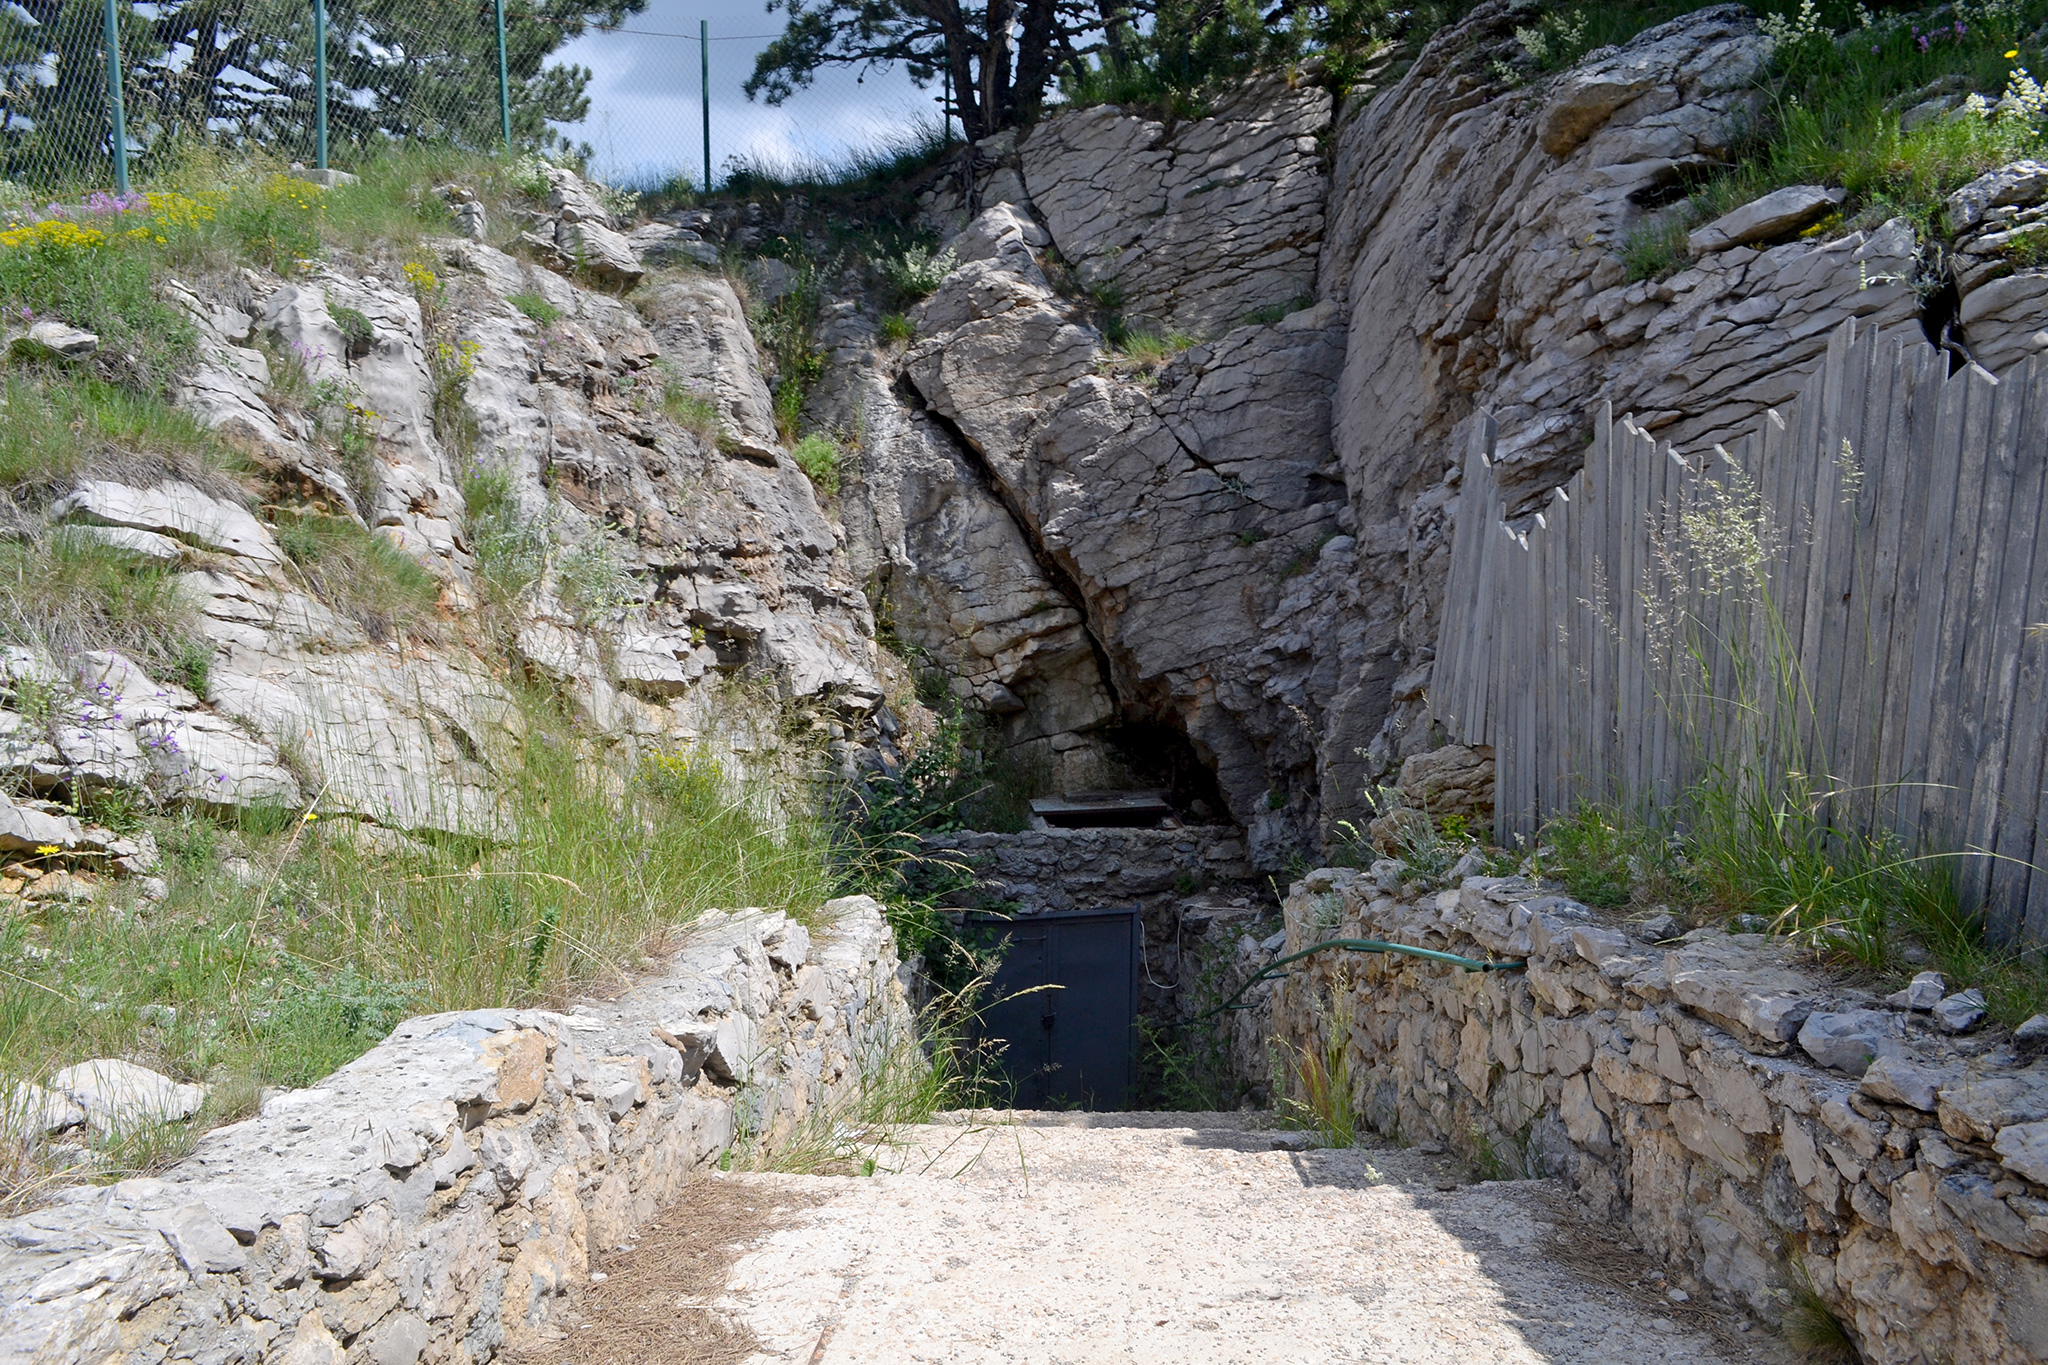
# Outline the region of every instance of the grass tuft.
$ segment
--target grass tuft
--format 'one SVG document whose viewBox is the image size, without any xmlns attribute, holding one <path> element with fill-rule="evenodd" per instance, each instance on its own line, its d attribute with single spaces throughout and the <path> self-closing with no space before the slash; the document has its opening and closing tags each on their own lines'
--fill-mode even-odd
<svg viewBox="0 0 2048 1365">
<path fill-rule="evenodd" d="M 382 535 L 368 531 L 353 519 L 312 515 L 279 530 L 277 539 L 304 581 L 322 600 L 357 621 L 372 639 L 381 642 L 424 631 L 432 620 L 441 586 L 411 555 Z"/>
</svg>

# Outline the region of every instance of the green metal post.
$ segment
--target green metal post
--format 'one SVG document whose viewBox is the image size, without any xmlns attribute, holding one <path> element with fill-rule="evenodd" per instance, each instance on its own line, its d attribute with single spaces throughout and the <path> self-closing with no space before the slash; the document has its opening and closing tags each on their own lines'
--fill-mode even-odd
<svg viewBox="0 0 2048 1365">
<path fill-rule="evenodd" d="M 116 0 L 104 0 L 104 37 L 106 56 L 111 143 L 115 187 L 118 193 L 125 195 L 129 189 L 125 116 L 119 46 L 119 30 Z"/>
<path fill-rule="evenodd" d="M 712 185 L 708 44 L 708 20 L 700 20 L 700 86 L 702 94 L 702 135 L 705 189 L 707 194 L 711 192 Z"/>
<path fill-rule="evenodd" d="M 316 168 L 325 171 L 329 166 L 328 132 L 328 99 L 326 13 L 325 0 L 313 0 L 315 53 L 314 65 L 316 153 Z"/>
<path fill-rule="evenodd" d="M 499 87 L 503 136 L 508 155 L 512 147 L 512 127 L 510 115 L 507 45 L 504 0 L 495 0 L 495 7 Z"/>
</svg>

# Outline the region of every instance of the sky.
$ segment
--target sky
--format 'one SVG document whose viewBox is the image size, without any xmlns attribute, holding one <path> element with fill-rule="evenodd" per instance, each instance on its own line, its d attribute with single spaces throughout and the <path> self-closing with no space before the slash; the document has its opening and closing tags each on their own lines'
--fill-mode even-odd
<svg viewBox="0 0 2048 1365">
<path fill-rule="evenodd" d="M 645 184 L 681 168 L 700 181 L 703 173 L 699 49 L 694 39 L 700 20 L 709 21 L 712 155 L 713 171 L 722 176 L 727 158 L 740 155 L 789 164 L 891 139 L 923 120 L 936 122 L 938 89 L 919 91 L 901 67 L 871 73 L 860 83 L 856 71 L 828 68 L 779 108 L 748 100 L 742 89 L 758 54 L 782 27 L 783 14 L 767 15 L 761 0 L 651 0 L 644 11 L 629 18 L 620 32 L 588 34 L 560 48 L 556 60 L 590 67 L 591 113 L 581 125 L 557 125 L 571 140 L 592 145 L 592 173 L 616 183 Z"/>
</svg>

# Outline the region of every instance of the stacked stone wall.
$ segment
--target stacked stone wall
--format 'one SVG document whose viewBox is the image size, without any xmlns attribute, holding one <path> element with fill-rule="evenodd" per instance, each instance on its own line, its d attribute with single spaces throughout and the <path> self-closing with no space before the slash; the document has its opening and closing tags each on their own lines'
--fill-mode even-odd
<svg viewBox="0 0 2048 1365">
<path fill-rule="evenodd" d="M 1866 1360 L 1883 1364 L 2041 1361 L 2048 1351 L 2048 1066 L 1998 1030 L 1952 1035 L 1983 1010 L 1963 991 L 1927 1010 L 1928 999 L 1884 998 L 1835 978 L 1765 937 L 1705 928 L 1660 945 L 1522 879 L 1468 879 L 1455 891 L 1404 896 L 1397 876 L 1322 869 L 1293 886 L 1284 906 L 1288 952 L 1337 935 L 1386 939 L 1491 960 L 1526 959 L 1526 971 L 1473 973 L 1407 956 L 1324 953 L 1275 991 L 1273 1033 L 1291 1047 L 1321 1046 L 1331 1028 L 1345 1032 L 1356 1104 L 1374 1130 L 1406 1141 L 1443 1140 L 1486 1166 L 1563 1180 L 1593 1216 L 1625 1224 L 1646 1258 L 1691 1294 L 1709 1294 L 1777 1322 L 1803 1275 L 1853 1333 Z"/>
<path fill-rule="evenodd" d="M 827 904 L 816 936 L 782 914 L 744 911 L 702 919 L 667 966 L 610 998 L 554 1010 L 480 1010 L 410 1019 L 377 1048 L 311 1088 L 273 1095 L 255 1118 L 213 1131 L 163 1176 L 61 1191 L 46 1208 L 0 1224 L 0 1357 L 4 1365 L 182 1361 L 400 1365 L 487 1362 L 557 1340 L 564 1310 L 589 1278 L 589 1253 L 628 1245 L 642 1225 L 734 1146 L 771 1149 L 816 1109 L 849 1094 L 866 1069 L 911 1038 L 893 939 L 876 902 L 859 896 Z"/>
</svg>

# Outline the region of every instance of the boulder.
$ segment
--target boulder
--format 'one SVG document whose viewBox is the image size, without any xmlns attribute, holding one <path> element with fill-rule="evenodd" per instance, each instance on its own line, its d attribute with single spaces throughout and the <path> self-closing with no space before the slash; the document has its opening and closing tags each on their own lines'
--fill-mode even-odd
<svg viewBox="0 0 2048 1365">
<path fill-rule="evenodd" d="M 1878 1057 L 1904 1057 L 1904 1041 L 1894 1033 L 1894 1016 L 1886 1012 L 1867 1010 L 1851 1011 L 1816 1013 L 1806 1019 L 1796 1036 L 1801 1048 L 1820 1064 L 1861 1077 Z"/>
<path fill-rule="evenodd" d="M 565 217 L 556 224 L 553 240 L 554 248 L 568 265 L 597 279 L 613 285 L 629 288 L 644 278 L 646 270 L 627 238 L 596 220 L 572 221 Z"/>
<path fill-rule="evenodd" d="M 1961 1034 L 1973 1031 L 1980 1026 L 1986 1016 L 1986 1003 L 1981 991 L 1973 989 L 1946 996 L 1931 1008 L 1935 1022 L 1944 1032 Z"/>
<path fill-rule="evenodd" d="M 1476 819 L 1490 819 L 1493 811 L 1495 763 L 1490 746 L 1450 745 L 1408 757 L 1401 766 L 1398 785 L 1415 806 L 1436 817 L 1455 815 Z"/>
<path fill-rule="evenodd" d="M 0 1141 L 30 1142 L 85 1124 L 87 1117 L 85 1111 L 67 1095 L 26 1082 L 18 1082 L 0 1091 Z"/>
<path fill-rule="evenodd" d="M 179 1083 L 164 1075 L 121 1059 L 99 1058 L 62 1069 L 49 1078 L 48 1089 L 66 1095 L 83 1110 L 90 1126 L 101 1136 L 116 1135 L 159 1124 L 187 1119 L 198 1113 L 207 1093 L 204 1086 Z"/>
<path fill-rule="evenodd" d="M 1941 1000 L 1946 991 L 1945 979 L 1940 972 L 1925 971 L 1915 975 L 1906 988 L 1887 997 L 1885 1003 L 1892 1008 L 1907 1009 L 1924 1012 L 1932 1010 Z"/>
<path fill-rule="evenodd" d="M 1996 1133 L 1993 1147 L 2005 1168 L 2035 1183 L 2048 1186 L 2048 1121 L 2008 1125 Z"/>
<path fill-rule="evenodd" d="M 1981 223 L 1989 210 L 1995 207 L 2036 204 L 2048 198 L 2048 162 L 2022 158 L 1979 176 L 1951 194 L 1947 201 L 1947 223 L 1951 233 L 1964 233 Z"/>
<path fill-rule="evenodd" d="M 1898 1054 L 1886 1053 L 1872 1058 L 1863 1074 L 1859 1091 L 1873 1099 L 1887 1103 L 1900 1104 L 1928 1113 L 1936 1112 L 1941 1087 L 1954 1081 L 1953 1075 L 1943 1069 L 1917 1064 Z"/>
<path fill-rule="evenodd" d="M 1845 190 L 1815 186 L 1790 186 L 1771 192 L 1708 223 L 1688 234 L 1688 250 L 1695 256 L 1780 237 L 1823 218 L 1845 199 Z"/>
<path fill-rule="evenodd" d="M 15 338 L 10 348 L 15 355 L 32 360 L 75 360 L 84 358 L 97 350 L 100 338 L 94 333 L 70 326 L 55 319 L 42 319 L 33 323 L 25 334 Z"/>
</svg>

